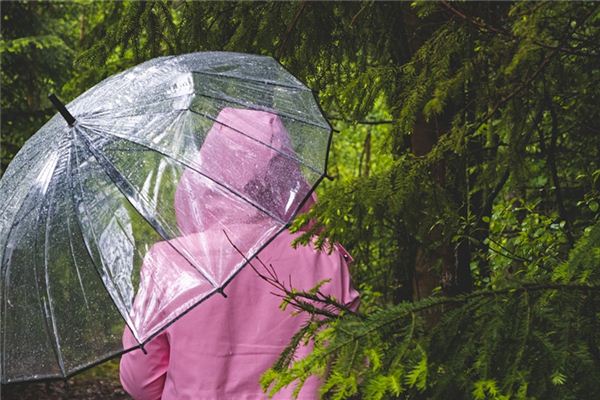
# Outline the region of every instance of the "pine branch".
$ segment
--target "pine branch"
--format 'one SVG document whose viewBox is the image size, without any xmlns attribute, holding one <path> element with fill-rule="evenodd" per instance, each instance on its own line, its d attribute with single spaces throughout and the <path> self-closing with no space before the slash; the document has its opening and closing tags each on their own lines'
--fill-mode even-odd
<svg viewBox="0 0 600 400">
<path fill-rule="evenodd" d="M 283 302 L 290 305 L 300 311 L 305 311 L 312 315 L 316 314 L 331 319 L 339 318 L 339 314 L 328 310 L 328 308 L 333 308 L 349 314 L 358 314 L 347 306 L 336 301 L 332 296 L 323 294 L 320 290 L 320 286 L 328 281 L 319 282 L 316 287 L 308 291 L 298 291 L 293 288 L 291 277 L 289 277 L 289 288 L 279 277 L 275 269 L 272 265 L 267 266 L 258 256 L 255 257 L 263 268 L 265 272 L 264 273 L 258 270 L 251 261 L 231 240 L 225 230 L 223 231 L 227 239 L 234 249 L 243 257 L 246 262 L 260 278 L 276 289 L 279 292 L 272 292 L 273 295 L 282 298 Z M 319 308 L 310 302 L 314 302 L 321 305 Z"/>
<path fill-rule="evenodd" d="M 383 318 L 383 321 L 377 322 L 359 333 L 351 333 L 350 338 L 333 346 L 329 346 L 326 351 L 319 353 L 319 358 L 323 358 L 328 357 L 342 348 L 359 340 L 389 325 L 399 322 L 408 315 L 414 315 L 434 307 L 446 305 L 458 305 L 467 303 L 472 300 L 479 298 L 492 298 L 502 295 L 510 294 L 511 296 L 522 292 L 531 293 L 540 291 L 563 290 L 570 290 L 586 292 L 596 292 L 600 293 L 600 285 L 596 286 L 580 284 L 545 283 L 543 284 L 526 284 L 518 287 L 495 290 L 484 290 L 454 297 L 430 297 L 422 300 L 416 303 L 402 303 L 392 309 L 386 310 L 386 314 L 390 314 L 390 318 Z"/>
<path fill-rule="evenodd" d="M 491 32 L 507 38 L 508 40 L 518 41 L 522 38 L 513 34 L 509 31 L 503 28 L 496 27 L 486 22 L 482 19 L 473 17 L 461 11 L 456 7 L 452 6 L 449 1 L 442 1 L 439 3 L 454 15 L 466 21 L 477 28 L 480 32 Z M 533 39 L 532 42 L 542 48 L 550 50 L 563 52 L 571 55 L 587 57 L 596 57 L 600 56 L 599 54 L 579 51 L 576 49 L 559 45 L 555 46 L 547 44 L 536 39 Z"/>
<path fill-rule="evenodd" d="M 494 201 L 499 194 L 506 183 L 510 175 L 511 166 L 508 165 L 505 170 L 501 178 L 494 187 L 492 191 L 485 201 L 484 205 L 482 206 L 480 215 L 478 215 L 478 218 L 482 218 L 487 210 L 491 210 Z M 519 145 L 524 147 L 528 144 L 534 132 L 539 125 L 542 119 L 544 110 L 540 107 L 533 119 L 533 123 L 531 129 L 529 129 L 523 139 L 523 143 Z"/>
</svg>

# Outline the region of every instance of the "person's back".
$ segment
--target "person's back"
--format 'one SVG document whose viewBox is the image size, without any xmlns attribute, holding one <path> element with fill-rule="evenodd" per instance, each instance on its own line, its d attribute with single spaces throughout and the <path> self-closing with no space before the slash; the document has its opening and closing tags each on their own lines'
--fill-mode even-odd
<svg viewBox="0 0 600 400">
<path fill-rule="evenodd" d="M 272 366 L 293 335 L 306 321 L 306 317 L 293 317 L 290 309 L 283 311 L 279 308 L 281 298 L 271 293 L 275 290 L 248 265 L 236 274 L 244 259 L 266 245 L 258 256 L 267 265 L 272 265 L 281 281 L 298 290 L 309 290 L 325 279 L 331 280 L 322 287 L 322 292 L 333 295 L 339 302 L 351 304 L 357 300 L 357 293 L 351 289 L 345 252 L 337 245 L 332 252 L 317 252 L 311 247 L 292 248 L 291 243 L 296 236 L 284 231 L 267 244 L 268 240 L 281 230 L 295 211 L 306 211 L 317 198 L 309 196 L 311 186 L 302 172 L 303 162 L 295 152 L 289 134 L 279 116 L 264 111 L 224 108 L 207 134 L 192 168 L 183 168 L 174 195 L 173 210 L 177 220 L 178 236 L 154 244 L 144 256 L 138 287 L 129 316 L 129 322 L 136 335 L 125 329 L 123 348 L 129 349 L 160 331 L 159 335 L 145 345 L 147 356 L 139 349 L 123 355 L 121 362 L 121 378 L 124 388 L 137 399 L 188 399 L 201 400 L 266 398 L 259 386 L 260 375 Z M 318 382 L 313 378 L 301 392 L 299 398 L 312 399 L 317 397 Z M 277 395 L 278 399 L 290 399 L 293 387 Z M 225 290 L 227 298 L 219 295 L 217 287 L 230 280 Z M 202 302 L 177 321 L 176 317 L 198 303 Z M 254 265 L 262 269 L 255 259 Z"/>
<path fill-rule="evenodd" d="M 229 399 L 258 399 L 267 398 L 260 388 L 259 381 L 260 375 L 273 365 L 293 335 L 307 321 L 304 315 L 292 316 L 290 307 L 283 312 L 279 307 L 282 299 L 275 295 L 273 286 L 263 280 L 251 267 L 246 266 L 225 289 L 227 299 L 217 293 L 192 310 L 146 345 L 146 356 L 139 350 L 124 354 L 121 361 L 121 380 L 125 389 L 136 399 L 183 399 L 206 400 Z M 281 234 L 259 254 L 260 261 L 272 266 L 281 280 L 299 290 L 308 290 L 324 279 L 331 280 L 322 286 L 322 291 L 333 296 L 340 302 L 355 307 L 359 294 L 351 288 L 345 252 L 337 245 L 331 253 L 315 251 L 312 247 L 291 248 L 291 242 L 295 236 L 286 231 Z M 305 385 L 299 395 L 299 399 L 314 399 L 318 397 L 318 379 L 312 378 Z M 128 330 L 124 336 L 124 347 L 130 347 L 138 344 Z M 293 386 L 280 391 L 274 399 L 290 399 Z M 255 259 L 252 264 L 259 270 L 263 268 Z M 301 347 L 298 356 L 310 349 Z"/>
</svg>

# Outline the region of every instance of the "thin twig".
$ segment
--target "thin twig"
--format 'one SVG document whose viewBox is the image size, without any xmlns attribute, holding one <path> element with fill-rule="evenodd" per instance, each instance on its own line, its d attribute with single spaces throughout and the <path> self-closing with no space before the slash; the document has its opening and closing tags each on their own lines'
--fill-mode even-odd
<svg viewBox="0 0 600 400">
<path fill-rule="evenodd" d="M 394 124 L 398 121 L 396 120 L 349 120 L 341 117 L 331 116 L 327 116 L 327 119 L 330 120 L 339 121 L 351 124 L 366 125 L 377 125 Z"/>
<path fill-rule="evenodd" d="M 279 294 L 271 292 L 276 296 L 281 298 L 288 304 L 301 311 L 305 311 L 311 314 L 318 314 L 331 319 L 339 318 L 339 314 L 327 309 L 327 307 L 337 309 L 346 313 L 358 314 L 347 306 L 338 302 L 331 295 L 325 295 L 319 290 L 315 293 L 294 290 L 292 285 L 291 276 L 289 276 L 289 287 L 280 281 L 275 269 L 270 263 L 268 267 L 257 255 L 255 258 L 265 270 L 265 273 L 260 272 L 241 250 L 234 244 L 227 234 L 225 230 L 223 231 L 227 239 L 232 246 L 244 259 L 259 277 L 277 290 Z M 310 302 L 324 305 L 323 308 L 318 307 Z"/>
<path fill-rule="evenodd" d="M 558 174 L 556 163 L 556 146 L 559 134 L 558 125 L 558 119 L 553 102 L 549 96 L 545 96 L 551 117 L 551 136 L 550 143 L 548 147 L 547 159 L 555 189 L 555 195 L 559 214 L 561 219 L 565 221 L 565 232 L 571 248 L 574 248 L 575 240 L 572 233 L 572 224 L 570 220 L 563 201 L 562 191 Z M 539 137 L 542 139 L 542 135 Z"/>
<path fill-rule="evenodd" d="M 289 26 L 288 27 L 284 37 L 277 51 L 277 59 L 281 59 L 282 56 L 290 36 L 302 13 L 307 5 L 307 1 L 303 1 L 299 6 Z"/>
</svg>

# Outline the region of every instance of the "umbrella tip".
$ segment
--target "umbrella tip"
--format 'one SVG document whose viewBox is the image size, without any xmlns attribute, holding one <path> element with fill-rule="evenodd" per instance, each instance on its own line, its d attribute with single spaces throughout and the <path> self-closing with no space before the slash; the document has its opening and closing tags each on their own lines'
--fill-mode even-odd
<svg viewBox="0 0 600 400">
<path fill-rule="evenodd" d="M 76 120 L 70 112 L 68 111 L 64 105 L 56 95 L 52 93 L 51 92 L 48 96 L 49 99 L 61 115 L 66 121 L 71 128 L 74 124 Z"/>
</svg>

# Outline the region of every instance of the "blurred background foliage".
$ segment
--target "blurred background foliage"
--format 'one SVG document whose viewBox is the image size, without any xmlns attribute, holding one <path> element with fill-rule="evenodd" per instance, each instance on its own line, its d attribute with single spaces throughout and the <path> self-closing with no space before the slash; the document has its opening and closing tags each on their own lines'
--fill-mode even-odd
<svg viewBox="0 0 600 400">
<path fill-rule="evenodd" d="M 323 321 L 315 318 L 289 347 L 313 337 L 316 350 L 303 361 L 284 356 L 263 378 L 264 387 L 273 391 L 285 384 L 300 385 L 311 373 L 323 376 L 323 398 L 482 399 L 597 399 L 600 395 L 600 49 L 600 4 L 589 2 L 259 2 L 189 2 L 183 1 L 77 2 L 2 2 L 1 153 L 3 171 L 20 146 L 54 113 L 45 97 L 52 90 L 68 101 L 107 76 L 155 56 L 210 50 L 249 52 L 274 56 L 314 90 L 335 130 L 329 174 L 335 178 L 319 187 L 320 203 L 307 215 L 297 219 L 294 229 L 314 218 L 318 222 L 303 238 L 316 234 L 324 247 L 329 239 L 343 243 L 354 257 L 353 278 L 362 295 L 361 313 Z"/>
</svg>

